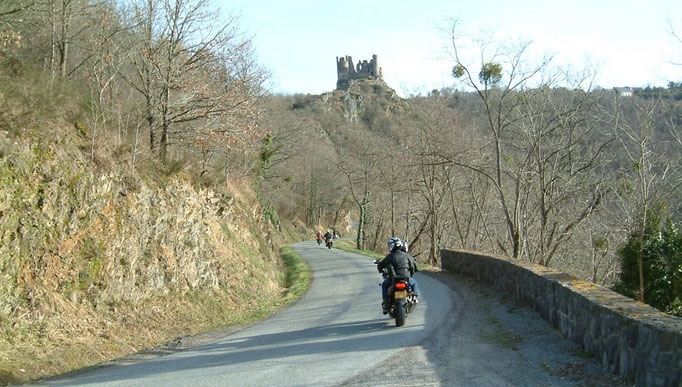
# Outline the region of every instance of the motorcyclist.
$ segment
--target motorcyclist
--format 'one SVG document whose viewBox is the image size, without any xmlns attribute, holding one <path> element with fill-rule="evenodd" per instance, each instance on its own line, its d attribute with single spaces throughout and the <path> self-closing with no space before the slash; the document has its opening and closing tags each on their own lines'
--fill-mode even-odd
<svg viewBox="0 0 682 387">
<path fill-rule="evenodd" d="M 328 229 L 324 235 L 325 242 L 326 244 L 329 240 L 333 239 L 333 235 L 329 229 Z"/>
<path fill-rule="evenodd" d="M 388 313 L 389 305 L 388 290 L 392 282 L 393 276 L 404 277 L 409 278 L 409 283 L 415 296 L 418 297 L 418 289 L 417 282 L 412 276 L 418 271 L 416 261 L 414 257 L 407 253 L 407 243 L 399 238 L 394 237 L 389 239 L 388 244 L 389 254 L 382 260 L 378 263 L 377 268 L 380 273 L 387 267 L 389 275 L 384 280 L 381 285 L 382 291 L 382 307 L 384 315 Z M 415 297 L 415 302 L 419 301 Z"/>
<path fill-rule="evenodd" d="M 323 235 L 321 231 L 318 231 L 316 237 L 318 245 L 321 243 L 321 238 L 322 240 Z"/>
</svg>

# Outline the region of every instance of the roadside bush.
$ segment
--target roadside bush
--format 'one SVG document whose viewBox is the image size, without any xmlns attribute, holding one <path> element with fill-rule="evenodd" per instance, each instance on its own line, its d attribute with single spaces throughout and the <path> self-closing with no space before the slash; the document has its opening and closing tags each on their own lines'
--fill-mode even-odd
<svg viewBox="0 0 682 387">
<path fill-rule="evenodd" d="M 682 317 L 682 232 L 676 224 L 668 219 L 662 226 L 656 222 L 646 230 L 642 256 L 644 280 L 644 302 L 654 307 L 669 314 Z M 638 257 L 641 245 L 638 233 L 631 234 L 628 240 L 619 250 L 622 267 L 620 278 L 613 288 L 616 291 L 629 297 L 635 298 L 639 290 L 639 280 Z"/>
</svg>

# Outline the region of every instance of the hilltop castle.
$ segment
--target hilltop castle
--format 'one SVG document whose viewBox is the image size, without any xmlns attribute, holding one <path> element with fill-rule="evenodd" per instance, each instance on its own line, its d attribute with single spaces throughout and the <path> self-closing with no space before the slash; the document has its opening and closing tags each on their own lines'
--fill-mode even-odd
<svg viewBox="0 0 682 387">
<path fill-rule="evenodd" d="M 363 60 L 362 62 L 358 62 L 356 67 L 353 64 L 352 56 L 338 57 L 336 58 L 337 64 L 337 73 L 338 77 L 336 89 L 347 89 L 351 80 L 371 78 L 372 77 L 382 79 L 383 75 L 382 69 L 378 66 L 377 55 L 373 55 L 371 61 Z"/>
</svg>

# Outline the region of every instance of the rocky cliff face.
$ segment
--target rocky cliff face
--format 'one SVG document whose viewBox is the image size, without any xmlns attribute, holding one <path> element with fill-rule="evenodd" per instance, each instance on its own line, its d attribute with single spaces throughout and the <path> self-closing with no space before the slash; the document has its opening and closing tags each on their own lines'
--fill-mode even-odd
<svg viewBox="0 0 682 387">
<path fill-rule="evenodd" d="M 368 114 L 376 114 L 376 112 L 389 113 L 394 113 L 406 111 L 406 102 L 400 98 L 394 90 L 387 86 L 383 80 L 379 79 L 363 79 L 350 81 L 349 88 L 342 90 L 337 90 L 332 93 L 328 93 L 325 102 L 330 103 L 341 101 L 339 108 L 342 112 L 344 117 L 350 122 L 358 122 L 363 119 L 366 121 L 371 117 L 367 117 Z"/>
<path fill-rule="evenodd" d="M 94 170 L 90 161 L 76 147 L 79 142 L 78 133 L 68 134 L 54 141 L 25 140 L 0 133 L 0 380 L 22 380 L 16 369 L 43 375 L 66 370 L 74 364 L 63 356 L 70 353 L 85 355 L 79 366 L 118 356 L 186 334 L 217 326 L 245 316 L 253 309 L 277 298 L 280 293 L 281 264 L 269 245 L 263 239 L 267 226 L 262 220 L 255 200 L 239 202 L 215 191 L 197 188 L 179 174 L 154 180 L 134 179 L 125 172 Z M 31 360 L 51 357 L 49 364 Z"/>
<path fill-rule="evenodd" d="M 320 95 L 310 95 L 302 97 L 295 104 L 295 108 L 309 107 L 314 111 L 319 108 L 326 113 L 339 114 L 351 123 L 366 122 L 372 119 L 377 114 L 401 113 L 407 110 L 407 102 L 398 96 L 396 92 L 381 79 L 360 79 L 349 81 L 349 86 L 345 89 L 339 89 Z"/>
</svg>

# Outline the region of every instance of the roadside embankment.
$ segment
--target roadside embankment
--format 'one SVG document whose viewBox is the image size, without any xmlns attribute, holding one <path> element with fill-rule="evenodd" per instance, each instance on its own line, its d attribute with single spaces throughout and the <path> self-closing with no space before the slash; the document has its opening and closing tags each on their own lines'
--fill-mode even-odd
<svg viewBox="0 0 682 387">
<path fill-rule="evenodd" d="M 15 137 L 0 133 L 0 315 L 0 384 L 26 382 L 123 357 L 181 337 L 254 320 L 272 312 L 289 296 L 285 265 L 276 250 L 276 246 L 301 237 L 284 228 L 280 231 L 266 219 L 249 181 L 232 180 L 229 188 L 221 191 L 197 184 L 185 174 L 164 170 L 152 160 L 141 169 L 147 172 L 133 175 L 123 168 L 95 169 L 78 148 L 82 140 L 73 129 L 57 125 L 49 132 L 64 134 L 53 140 Z"/>
<path fill-rule="evenodd" d="M 443 269 L 481 280 L 514 296 L 532 307 L 570 340 L 583 346 L 586 352 L 591 353 L 606 367 L 626 381 L 649 386 L 676 386 L 682 383 L 681 367 L 682 357 L 682 320 L 663 313 L 649 306 L 630 299 L 609 290 L 558 271 L 520 260 L 459 250 L 441 250 L 441 265 Z"/>
</svg>

